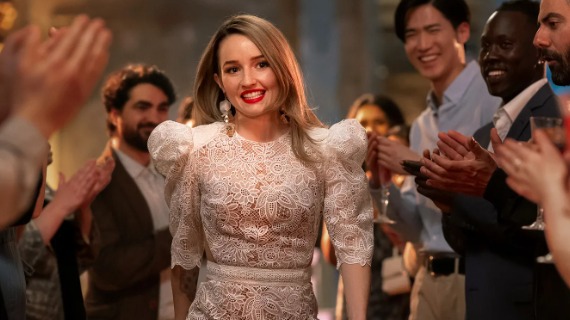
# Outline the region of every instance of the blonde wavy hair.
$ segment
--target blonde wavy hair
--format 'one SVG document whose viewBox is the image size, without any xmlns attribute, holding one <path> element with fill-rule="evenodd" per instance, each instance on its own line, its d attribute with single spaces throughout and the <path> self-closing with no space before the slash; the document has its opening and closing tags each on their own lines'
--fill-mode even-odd
<svg viewBox="0 0 570 320">
<path fill-rule="evenodd" d="M 302 161 L 311 162 L 316 161 L 315 157 L 309 155 L 306 148 L 306 142 L 313 146 L 316 142 L 308 134 L 308 129 L 325 127 L 309 107 L 306 97 L 303 77 L 300 68 L 291 48 L 283 34 L 272 24 L 266 20 L 252 15 L 236 15 L 226 20 L 214 34 L 203 53 L 199 63 L 194 84 L 194 95 L 195 103 L 192 116 L 197 126 L 223 120 L 217 104 L 224 99 L 224 94 L 213 78 L 215 74 L 221 74 L 219 63 L 218 51 L 221 41 L 230 35 L 237 34 L 244 35 L 255 44 L 267 60 L 275 75 L 280 90 L 276 102 L 289 118 L 292 140 L 292 149 L 296 157 Z"/>
</svg>

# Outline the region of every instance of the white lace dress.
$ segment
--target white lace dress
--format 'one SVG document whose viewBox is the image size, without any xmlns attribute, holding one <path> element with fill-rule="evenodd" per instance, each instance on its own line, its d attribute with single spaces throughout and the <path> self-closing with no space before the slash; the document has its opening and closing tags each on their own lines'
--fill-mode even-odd
<svg viewBox="0 0 570 320">
<path fill-rule="evenodd" d="M 288 133 L 271 142 L 263 143 L 250 141 L 236 134 L 232 137 L 226 136 L 223 122 L 192 128 L 170 121 L 161 124 L 153 132 L 149 140 L 149 150 L 158 170 L 166 176 L 166 199 L 171 211 L 170 230 L 173 235 L 172 250 L 172 266 L 179 265 L 188 270 L 200 266 L 204 251 L 209 256 L 207 281 L 201 284 L 186 319 L 316 319 L 317 307 L 310 280 L 310 264 L 322 214 L 335 247 L 338 263 L 370 265 L 373 245 L 372 226 L 372 209 L 364 173 L 361 168 L 366 151 L 366 137 L 363 129 L 355 120 L 346 120 L 327 129 L 314 129 L 310 135 L 320 141 L 319 148 L 325 161 L 315 164 L 306 164 L 296 159 L 291 148 L 291 137 Z"/>
</svg>

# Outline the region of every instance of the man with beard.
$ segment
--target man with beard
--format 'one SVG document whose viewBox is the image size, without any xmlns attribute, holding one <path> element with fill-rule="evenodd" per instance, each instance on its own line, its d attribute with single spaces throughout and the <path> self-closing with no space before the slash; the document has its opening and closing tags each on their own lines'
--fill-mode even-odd
<svg viewBox="0 0 570 320">
<path fill-rule="evenodd" d="M 536 315 L 542 315 L 537 319 L 559 319 L 556 312 L 543 314 L 539 299 L 545 296 L 553 298 L 549 288 L 542 283 L 544 276 L 540 271 L 543 266 L 536 266 L 536 258 L 544 242 L 535 235 L 520 228 L 524 225 L 530 224 L 536 216 L 536 205 L 516 196 L 506 185 L 504 176 L 497 176 L 496 181 L 487 187 L 494 198 L 490 202 L 480 197 L 446 193 L 452 199 L 448 204 L 447 214 L 443 218 L 444 234 L 453 247 L 463 247 L 466 260 L 466 291 L 467 319 L 535 319 Z M 481 48 L 479 59 L 482 73 L 490 93 L 503 99 L 503 104 L 495 114 L 493 121 L 475 132 L 474 137 L 483 147 L 491 149 L 491 128 L 495 128 L 494 139 L 496 146 L 507 137 L 521 141 L 529 141 L 531 134 L 529 117 L 559 117 L 559 110 L 556 98 L 544 76 L 544 66 L 539 63 L 537 51 L 533 43 L 539 9 L 539 3 L 527 0 L 503 3 L 488 20 L 481 37 Z M 434 198 L 438 202 L 436 194 L 419 179 L 418 191 Z M 438 163 L 441 159 L 434 154 L 434 162 Z M 432 167 L 430 161 L 425 158 L 426 166 Z M 452 154 L 441 142 L 442 149 Z"/>
<path fill-rule="evenodd" d="M 540 5 L 539 24 L 539 28 L 535 36 L 534 45 L 540 49 L 541 57 L 547 63 L 552 73 L 552 79 L 555 84 L 562 86 L 566 86 L 570 85 L 570 1 L 566 0 L 542 0 Z"/>
<path fill-rule="evenodd" d="M 473 303 L 474 318 L 528 319 L 567 319 L 570 293 L 552 264 L 537 264 L 535 258 L 547 252 L 542 234 L 522 231 L 521 226 L 530 224 L 536 217 L 536 204 L 525 200 L 508 187 L 505 172 L 498 168 L 493 157 L 476 143 L 455 133 L 440 135 L 441 140 L 438 144 L 450 159 L 437 156 L 423 160 L 425 167 L 421 171 L 429 177 L 428 184 L 449 191 L 459 191 L 484 198 L 490 202 L 473 197 L 461 196 L 462 202 L 454 201 L 452 218 L 459 216 L 471 225 L 471 230 L 462 230 L 467 242 L 467 261 L 488 261 L 483 265 L 493 272 L 486 272 L 481 268 L 468 268 L 467 282 L 473 283 L 468 292 L 475 300 L 488 302 Z M 549 62 L 555 83 L 565 85 L 570 84 L 570 74 L 567 54 L 559 50 L 567 50 L 569 42 L 562 38 L 561 31 L 567 30 L 566 18 L 570 17 L 570 3 L 564 0 L 560 1 L 544 0 L 541 5 L 539 18 L 540 28 L 536 34 L 534 43 L 539 49 L 541 59 Z M 541 88 L 515 119 L 508 110 L 509 104 L 503 106 L 512 123 L 506 138 L 524 141 L 530 140 L 530 128 L 528 118 L 532 116 L 560 116 L 553 99 L 543 93 L 550 88 Z M 505 137 L 497 120 L 497 132 L 492 133 L 494 144 L 500 155 L 501 141 Z M 474 138 L 488 143 L 490 124 L 477 132 Z M 515 51 L 516 45 L 504 37 L 499 42 L 509 44 L 496 51 Z M 506 24 L 513 30 L 527 30 L 518 25 L 525 20 L 517 19 Z M 513 77 L 511 84 L 516 86 L 524 82 L 522 76 Z M 544 160 L 539 166 L 534 161 L 532 171 L 544 171 L 541 166 L 549 161 Z M 498 87 L 499 81 L 487 81 L 491 92 Z M 422 181 L 418 189 L 435 195 Z M 527 156 L 518 160 L 517 167 L 526 167 Z M 517 56 L 502 54 L 502 61 L 509 61 Z M 513 298 L 509 307 L 505 302 L 504 296 Z M 492 307 L 503 300 L 504 308 Z M 530 56 L 528 47 L 520 56 Z M 488 76 L 499 74 L 488 70 Z M 505 294 L 509 285 L 511 293 Z M 510 316 L 504 313 L 511 309 Z M 538 101 L 542 101 L 542 106 L 538 106 Z M 567 13 L 561 14 L 562 8 Z M 521 143 L 519 148 L 526 148 Z M 475 273 L 476 278 L 470 278 Z"/>
<path fill-rule="evenodd" d="M 86 299 L 86 310 L 89 319 L 137 319 L 142 320 L 173 319 L 173 308 L 170 284 L 170 251 L 171 237 L 168 229 L 169 213 L 164 197 L 164 179 L 155 169 L 151 162 L 147 144 L 148 137 L 156 126 L 167 119 L 169 107 L 175 101 L 175 93 L 172 84 L 165 74 L 154 66 L 138 65 L 129 65 L 109 77 L 103 88 L 103 99 L 107 114 L 107 124 L 111 139 L 99 160 L 112 157 L 116 164 L 110 183 L 97 197 L 92 204 L 93 218 L 99 233 L 93 245 L 100 250 L 94 264 L 89 270 L 89 287 Z"/>
<path fill-rule="evenodd" d="M 402 160 L 419 160 L 422 150 L 434 148 L 439 131 L 456 130 L 469 135 L 490 120 L 501 102 L 488 93 L 477 62 L 467 60 L 464 46 L 470 36 L 470 12 L 465 0 L 401 0 L 395 12 L 395 29 L 397 35 L 403 43 L 409 61 L 421 75 L 430 81 L 431 89 L 427 96 L 425 109 L 411 125 L 409 148 L 384 137 L 372 135 L 369 142 L 367 164 L 372 170 L 387 169 L 393 173 L 406 174 L 401 165 Z M 408 176 L 401 187 L 390 186 L 388 215 L 397 222 L 393 227 L 408 241 L 414 243 L 419 253 L 419 268 L 411 291 L 410 320 L 422 319 L 463 319 L 465 315 L 464 260 L 449 245 L 443 235 L 441 220 L 442 213 L 431 200 L 417 193 L 413 177 Z M 380 175 L 373 173 L 370 183 L 373 198 L 381 208 Z"/>
</svg>

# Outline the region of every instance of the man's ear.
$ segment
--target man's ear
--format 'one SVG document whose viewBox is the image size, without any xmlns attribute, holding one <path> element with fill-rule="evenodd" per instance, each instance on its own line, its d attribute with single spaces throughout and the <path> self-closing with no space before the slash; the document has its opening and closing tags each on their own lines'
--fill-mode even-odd
<svg viewBox="0 0 570 320">
<path fill-rule="evenodd" d="M 470 24 L 467 22 L 462 22 L 456 29 L 456 33 L 458 42 L 462 44 L 464 44 L 469 40 L 470 36 Z"/>
<path fill-rule="evenodd" d="M 457 35 L 457 41 L 462 44 L 466 44 L 468 40 L 471 35 L 471 26 L 466 22 L 462 22 L 462 23 L 458 25 L 456 30 L 455 32 Z"/>
<path fill-rule="evenodd" d="M 217 83 L 219 87 L 224 93 L 225 95 L 225 91 L 224 89 L 220 78 L 216 72 L 214 75 L 214 79 L 216 83 Z"/>
<path fill-rule="evenodd" d="M 111 109 L 108 115 L 108 120 L 116 127 L 118 127 L 118 123 L 120 115 L 120 111 L 117 109 Z"/>
</svg>

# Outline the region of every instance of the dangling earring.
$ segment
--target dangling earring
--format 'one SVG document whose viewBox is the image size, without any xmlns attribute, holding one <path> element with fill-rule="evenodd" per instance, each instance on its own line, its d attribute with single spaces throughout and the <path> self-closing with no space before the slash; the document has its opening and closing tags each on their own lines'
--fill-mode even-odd
<svg viewBox="0 0 570 320">
<path fill-rule="evenodd" d="M 281 121 L 285 124 L 289 124 L 290 120 L 289 117 L 285 111 L 284 108 L 280 108 L 280 113 L 281 113 L 280 117 Z"/>
<path fill-rule="evenodd" d="M 229 122 L 229 114 L 231 107 L 230 103 L 226 98 L 219 103 L 219 109 L 221 113 L 226 126 L 225 127 L 226 133 L 229 137 L 233 137 L 234 133 L 234 128 Z"/>
</svg>

